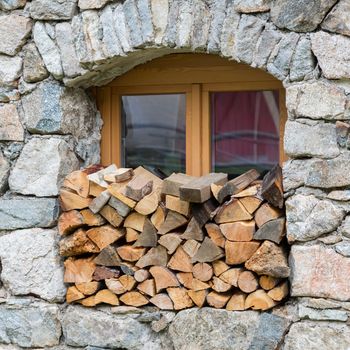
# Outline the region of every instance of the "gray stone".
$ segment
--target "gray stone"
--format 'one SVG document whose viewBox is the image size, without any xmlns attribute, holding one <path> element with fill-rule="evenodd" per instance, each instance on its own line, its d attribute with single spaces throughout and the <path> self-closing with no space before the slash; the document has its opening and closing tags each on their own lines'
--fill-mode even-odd
<svg viewBox="0 0 350 350">
<path fill-rule="evenodd" d="M 302 298 L 301 301 L 303 305 L 305 305 L 310 308 L 317 309 L 340 309 L 343 303 L 337 301 L 320 298 Z"/>
<path fill-rule="evenodd" d="M 31 33 L 32 24 L 31 20 L 23 16 L 20 16 L 15 14 L 0 16 L 0 39 L 1 37 L 0 46 L 0 52 L 8 55 L 13 56 L 19 51 L 24 44 L 26 39 Z"/>
<path fill-rule="evenodd" d="M 40 20 L 64 20 L 71 19 L 75 13 L 77 0 L 32 0 L 30 10 L 30 14 L 33 19 Z"/>
<path fill-rule="evenodd" d="M 145 43 L 142 31 L 141 24 L 137 9 L 137 5 L 134 0 L 126 0 L 123 4 L 123 9 L 127 26 L 129 30 L 129 34 L 131 45 L 136 48 L 141 46 L 145 44 Z"/>
<path fill-rule="evenodd" d="M 20 96 L 18 90 L 14 88 L 10 87 L 1 87 L 0 85 L 0 102 L 2 103 L 6 103 L 12 101 L 16 101 L 20 99 Z"/>
<path fill-rule="evenodd" d="M 152 20 L 152 15 L 151 11 L 150 2 L 149 0 L 140 0 L 136 1 L 138 16 L 139 16 L 141 31 L 144 44 L 149 44 L 147 43 L 153 44 L 154 42 L 154 32 Z"/>
<path fill-rule="evenodd" d="M 42 302 L 38 302 L 28 305 L 24 305 L 15 300 L 10 305 L 6 304 L 0 305 L 0 343 L 4 343 L 6 344 L 13 343 L 25 348 L 34 347 L 47 348 L 59 344 L 59 340 L 61 335 L 61 329 L 59 319 L 59 310 L 58 306 Z M 4 345 L 0 345 L 1 349 L 3 349 Z"/>
<path fill-rule="evenodd" d="M 337 143 L 337 139 L 334 124 L 322 123 L 302 123 L 298 121 L 292 121 L 288 120 L 285 125 L 285 132 L 284 145 L 286 154 L 292 157 L 311 157 L 330 158 L 338 156 L 340 152 Z M 327 139 L 327 143 L 323 142 Z"/>
<path fill-rule="evenodd" d="M 103 7 L 108 3 L 112 1 L 113 0 L 79 0 L 78 5 L 81 10 L 96 9 L 102 8 Z"/>
<path fill-rule="evenodd" d="M 0 141 L 23 141 L 24 137 L 24 132 L 23 127 L 20 121 L 16 106 L 13 104 L 6 104 L 0 107 Z"/>
<path fill-rule="evenodd" d="M 3 150 L 4 155 L 9 159 L 11 160 L 15 160 L 19 155 L 23 147 L 23 143 L 19 142 L 10 142 Z"/>
<path fill-rule="evenodd" d="M 52 302 L 63 301 L 65 296 L 66 288 L 63 281 L 63 265 L 58 254 L 57 239 L 58 234 L 56 230 L 35 228 L 15 231 L 0 237 L 0 257 L 2 266 L 1 279 L 5 287 L 10 291 L 12 295 L 24 295 L 33 294 L 41 298 Z"/>
<path fill-rule="evenodd" d="M 256 45 L 261 34 L 264 28 L 265 22 L 259 18 L 254 16 L 248 15 L 242 15 L 238 28 L 236 35 L 235 50 L 235 54 L 237 58 L 245 63 L 250 64 L 252 63 Z"/>
<path fill-rule="evenodd" d="M 346 311 L 336 310 L 327 309 L 323 310 L 319 310 L 300 305 L 299 308 L 299 317 L 302 319 L 307 319 L 319 321 L 343 321 L 343 322 L 347 321 L 348 317 L 347 313 Z"/>
<path fill-rule="evenodd" d="M 193 20 L 192 29 L 192 50 L 202 50 L 206 51 L 207 43 L 208 39 L 211 20 L 210 15 L 210 10 L 208 6 L 203 2 L 194 2 L 192 9 Z"/>
<path fill-rule="evenodd" d="M 50 227 L 54 226 L 57 220 L 59 211 L 58 203 L 56 199 L 46 198 L 38 198 L 17 197 L 10 199 L 0 199 L 0 230 L 12 230 L 21 228 L 42 227 Z"/>
<path fill-rule="evenodd" d="M 316 57 L 323 74 L 328 79 L 350 79 L 350 58 L 348 54 L 350 50 L 350 38 L 341 35 L 331 34 L 321 31 L 311 34 L 312 50 Z"/>
<path fill-rule="evenodd" d="M 4 192 L 7 188 L 8 182 L 8 178 L 10 171 L 10 165 L 6 158 L 3 155 L 2 151 L 0 149 L 0 195 L 4 193 Z"/>
<path fill-rule="evenodd" d="M 315 1 L 301 0 L 297 1 L 293 0 L 276 0 L 271 2 L 271 19 L 274 23 L 277 26 L 284 29 L 288 29 L 292 31 L 301 32 L 314 31 L 321 22 L 326 14 L 336 2 L 338 0 L 325 0 Z"/>
<path fill-rule="evenodd" d="M 306 179 L 309 172 L 309 167 L 311 163 L 315 160 L 311 159 L 288 159 L 283 165 L 283 187 L 285 192 L 295 189 L 304 185 Z"/>
<path fill-rule="evenodd" d="M 316 238 L 326 233 L 332 232 L 339 226 L 343 219 L 345 213 L 342 209 L 336 206 L 331 202 L 327 200 L 321 200 L 311 195 L 306 196 L 301 194 L 297 194 L 287 199 L 286 204 L 287 228 L 287 237 L 289 242 L 300 241 L 308 241 Z"/>
<path fill-rule="evenodd" d="M 346 0 L 340 0 L 333 8 L 328 14 L 324 21 L 322 22 L 321 27 L 326 30 L 332 32 L 345 35 L 350 36 L 350 3 Z"/>
<path fill-rule="evenodd" d="M 193 20 L 192 7 L 190 2 L 180 2 L 179 7 L 178 26 L 176 38 L 176 47 L 183 48 L 187 48 L 191 46 L 191 39 Z"/>
<path fill-rule="evenodd" d="M 134 318 L 127 315 L 119 315 L 110 313 L 105 310 L 96 310 L 88 309 L 78 306 L 69 306 L 64 313 L 62 320 L 62 327 L 66 344 L 72 346 L 88 346 L 103 347 L 115 349 L 123 348 L 130 349 L 153 349 L 158 350 L 163 349 L 161 342 L 161 337 L 152 332 L 150 327 L 146 324 L 138 321 Z"/>
<path fill-rule="evenodd" d="M 175 317 L 169 328 L 169 334 L 176 350 L 193 349 L 200 349 L 240 350 L 275 349 L 282 338 L 284 333 L 289 325 L 289 321 L 281 317 L 251 311 L 239 312 L 229 312 L 225 310 L 218 310 L 211 308 L 204 308 L 200 309 L 194 308 L 179 312 Z"/>
<path fill-rule="evenodd" d="M 342 147 L 346 147 L 350 130 L 350 124 L 340 121 L 336 121 L 336 125 L 337 143 Z"/>
<path fill-rule="evenodd" d="M 115 28 L 121 47 L 122 48 L 124 52 L 128 52 L 132 50 L 130 42 L 129 32 L 127 26 L 122 4 L 118 4 L 115 8 L 114 13 L 114 24 Z"/>
<path fill-rule="evenodd" d="M 176 43 L 177 29 L 177 19 L 179 15 L 179 6 L 180 2 L 178 1 L 172 1 L 171 3 L 170 1 L 170 6 L 168 16 L 168 21 L 164 35 L 163 39 L 162 44 L 167 47 L 175 47 Z M 218 1 L 214 1 L 213 6 L 213 10 L 218 2 Z M 221 3 L 223 2 L 222 0 Z M 222 27 L 222 22 L 221 25 Z"/>
<path fill-rule="evenodd" d="M 327 198 L 334 200 L 341 201 L 350 201 L 350 190 L 333 190 L 335 191 L 331 191 L 327 196 Z"/>
<path fill-rule="evenodd" d="M 23 77 L 26 82 L 31 83 L 37 82 L 46 79 L 49 75 L 46 69 L 43 61 L 34 43 L 31 43 L 26 46 L 24 50 L 23 73 Z"/>
<path fill-rule="evenodd" d="M 350 216 L 346 216 L 344 220 L 338 230 L 342 235 L 348 238 L 350 238 Z"/>
<path fill-rule="evenodd" d="M 56 40 L 58 47 L 60 51 L 62 66 L 65 76 L 66 77 L 74 77 L 81 74 L 83 71 L 80 66 L 76 55 L 74 46 L 73 42 L 71 25 L 67 22 L 62 22 L 57 24 L 55 28 L 56 30 Z"/>
<path fill-rule="evenodd" d="M 26 6 L 25 5 L 27 0 L 0 0 L 0 9 L 3 10 L 12 10 Z"/>
<path fill-rule="evenodd" d="M 16 87 L 17 85 L 17 81 L 16 81 L 20 76 L 22 69 L 22 60 L 19 56 L 14 57 L 10 57 L 5 55 L 0 55 L 0 85 L 5 86 L 11 87 L 12 86 Z"/>
<path fill-rule="evenodd" d="M 44 23 L 40 22 L 36 22 L 34 28 L 33 32 L 34 38 L 35 43 L 43 59 L 47 69 L 57 80 L 63 77 L 63 72 L 59 50 L 57 46 L 54 41 L 50 37 L 46 31 Z"/>
<path fill-rule="evenodd" d="M 332 245 L 338 243 L 342 241 L 342 237 L 341 234 L 335 231 L 335 232 L 328 234 L 325 235 L 318 238 L 317 240 L 327 245 Z"/>
<path fill-rule="evenodd" d="M 348 186 L 350 183 L 349 173 L 350 169 L 350 151 L 346 151 L 334 159 L 322 160 L 315 160 L 310 166 L 307 178 L 306 177 L 305 183 L 307 186 L 324 188 L 328 188 Z"/>
<path fill-rule="evenodd" d="M 311 42 L 309 38 L 305 37 L 301 37 L 295 49 L 290 68 L 290 81 L 300 81 L 304 79 L 309 79 L 313 78 L 314 73 L 316 65 L 316 61 L 314 56 L 311 50 Z"/>
<path fill-rule="evenodd" d="M 325 247 L 318 245 L 303 246 L 297 245 L 292 245 L 291 252 L 289 259 L 291 270 L 290 283 L 291 281 L 291 296 L 306 296 L 320 298 L 328 298 L 336 300 L 346 301 L 350 300 L 350 291 L 347 278 L 350 267 L 350 259 L 338 254 L 331 248 Z"/>
<path fill-rule="evenodd" d="M 235 57 L 235 43 L 236 31 L 237 31 L 240 19 L 240 13 L 236 12 L 234 8 L 233 3 L 230 4 L 232 5 L 228 6 L 226 16 L 223 23 L 221 37 L 220 39 L 221 43 L 221 54 L 226 57 L 233 58 Z"/>
<path fill-rule="evenodd" d="M 335 85 L 319 81 L 319 82 L 301 84 L 289 86 L 286 90 L 286 102 L 289 112 L 298 117 L 305 117 L 313 119 L 340 120 L 349 118 L 349 110 L 347 106 L 348 102 L 344 89 L 340 88 Z"/>
<path fill-rule="evenodd" d="M 58 195 L 60 186 L 63 182 L 65 176 L 71 172 L 79 168 L 79 162 L 73 151 L 70 148 L 66 141 L 60 138 L 54 137 L 50 138 L 33 138 L 25 145 L 13 169 L 9 178 L 9 185 L 11 190 L 17 193 L 28 195 L 33 195 L 41 197 L 46 196 L 53 196 Z"/>
<path fill-rule="evenodd" d="M 237 0 L 239 1 L 235 1 L 234 5 L 237 12 L 248 13 L 265 12 L 270 10 L 270 0 Z"/>
<path fill-rule="evenodd" d="M 337 323 L 338 322 L 313 322 L 309 321 L 305 322 L 296 323 L 291 326 L 290 330 L 285 339 L 284 350 L 319 350 L 324 349 L 348 350 L 350 346 L 350 330 L 349 326 Z"/>
<path fill-rule="evenodd" d="M 151 8 L 153 24 L 154 28 L 155 40 L 154 40 L 157 45 L 161 44 L 163 39 L 167 24 L 169 11 L 169 0 L 151 0 Z"/>
<path fill-rule="evenodd" d="M 335 250 L 340 254 L 346 257 L 350 257 L 350 242 L 348 241 L 343 241 L 335 245 Z"/>
</svg>

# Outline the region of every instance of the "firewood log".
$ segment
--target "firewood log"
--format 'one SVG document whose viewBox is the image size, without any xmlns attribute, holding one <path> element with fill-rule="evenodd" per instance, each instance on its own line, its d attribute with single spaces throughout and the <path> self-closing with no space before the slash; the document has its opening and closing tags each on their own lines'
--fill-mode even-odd
<svg viewBox="0 0 350 350">
<path fill-rule="evenodd" d="M 163 310 L 173 310 L 174 308 L 173 303 L 169 296 L 165 293 L 160 293 L 151 298 L 149 301 L 160 309 Z"/>
<path fill-rule="evenodd" d="M 111 196 L 111 195 L 108 190 L 105 190 L 92 200 L 92 201 L 89 206 L 89 209 L 95 214 L 101 211 L 101 210 L 108 202 Z"/>
<path fill-rule="evenodd" d="M 217 260 L 212 263 L 214 275 L 218 277 L 219 276 L 226 271 L 230 269 L 230 268 L 224 261 L 220 260 Z"/>
<path fill-rule="evenodd" d="M 259 240 L 269 240 L 278 244 L 280 244 L 280 243 L 283 238 L 285 234 L 285 218 L 282 217 L 277 219 L 271 220 L 262 225 L 255 233 L 254 235 L 254 239 Z"/>
<path fill-rule="evenodd" d="M 100 290 L 97 294 L 89 297 L 80 301 L 81 304 L 88 307 L 93 307 L 99 304 L 103 303 L 108 304 L 113 306 L 117 306 L 119 305 L 119 301 L 117 296 L 109 290 L 107 289 L 103 289 L 105 290 Z"/>
<path fill-rule="evenodd" d="M 209 238 L 205 237 L 203 242 L 195 255 L 192 259 L 193 262 L 211 262 L 219 259 L 224 256 L 223 251 L 223 250 L 215 245 L 213 241 Z"/>
<path fill-rule="evenodd" d="M 145 216 L 140 214 L 136 212 L 132 212 L 125 220 L 124 223 L 124 227 L 131 228 L 132 228 L 140 232 L 143 230 L 144 223 L 146 218 Z"/>
<path fill-rule="evenodd" d="M 129 168 L 120 168 L 116 170 L 116 171 L 109 174 L 105 174 L 104 176 L 104 180 L 108 182 L 116 182 L 118 183 L 127 181 L 131 179 L 134 173 L 133 169 Z"/>
<path fill-rule="evenodd" d="M 191 211 L 193 216 L 196 220 L 198 224 L 201 228 L 214 216 L 217 209 L 217 202 L 212 198 L 211 198 L 203 203 L 192 203 L 191 206 Z"/>
<path fill-rule="evenodd" d="M 95 257 L 94 261 L 96 265 L 111 266 L 120 266 L 122 263 L 122 261 L 117 253 L 115 248 L 110 245 L 101 250 L 101 252 Z"/>
<path fill-rule="evenodd" d="M 199 247 L 200 249 L 201 244 L 195 240 L 191 239 L 192 240 L 187 240 L 182 246 L 183 249 L 190 258 L 193 258 L 198 251 Z"/>
<path fill-rule="evenodd" d="M 150 268 L 150 272 L 155 281 L 156 289 L 156 293 L 160 293 L 158 292 L 169 287 L 176 287 L 180 285 L 179 282 L 176 277 L 170 270 L 165 267 L 161 266 L 153 266 Z"/>
<path fill-rule="evenodd" d="M 140 270 L 135 271 L 134 277 L 136 281 L 140 283 L 146 280 L 150 277 L 150 274 L 148 270 L 142 269 L 138 269 Z"/>
<path fill-rule="evenodd" d="M 166 250 L 163 246 L 156 246 L 158 247 L 151 248 L 145 255 L 140 258 L 136 264 L 137 268 L 143 268 L 149 266 L 166 266 L 168 261 L 168 256 Z"/>
<path fill-rule="evenodd" d="M 65 270 L 64 275 L 64 283 L 81 283 L 88 282 L 92 281 L 92 277 L 96 267 L 95 263 L 93 262 L 91 258 L 83 259 L 79 259 L 67 258 L 64 263 Z"/>
<path fill-rule="evenodd" d="M 200 290 L 196 291 L 192 290 L 188 290 L 187 293 L 188 295 L 192 300 L 196 306 L 200 308 L 204 306 L 206 299 L 206 298 L 208 294 L 208 290 Z"/>
<path fill-rule="evenodd" d="M 198 263 L 193 266 L 193 276 L 199 280 L 205 282 L 210 281 L 213 276 L 213 269 L 211 265 L 206 263 Z"/>
<path fill-rule="evenodd" d="M 185 231 L 181 236 L 182 239 L 190 240 L 191 239 L 199 241 L 203 241 L 204 235 L 203 231 L 197 221 L 193 216 L 187 226 Z"/>
<path fill-rule="evenodd" d="M 136 176 L 126 185 L 125 190 L 125 195 L 130 198 L 138 202 L 139 201 L 145 196 L 152 192 L 153 186 L 153 181 L 146 178 L 142 176 Z"/>
<path fill-rule="evenodd" d="M 239 286 L 238 285 L 238 279 L 240 275 L 243 270 L 242 268 L 230 268 L 219 275 L 219 278 L 225 282 L 235 287 Z"/>
<path fill-rule="evenodd" d="M 219 278 L 215 276 L 214 276 L 212 281 L 213 281 L 212 289 L 215 291 L 220 293 L 229 291 L 230 290 L 232 286 L 229 284 L 225 282 Z"/>
<path fill-rule="evenodd" d="M 253 292 L 258 289 L 259 285 L 257 277 L 250 271 L 244 271 L 239 274 L 238 281 L 238 286 L 240 290 L 246 293 L 250 293 Z"/>
<path fill-rule="evenodd" d="M 251 196 L 247 197 L 244 197 L 239 199 L 241 203 L 248 212 L 248 213 L 252 215 L 258 209 L 262 203 L 262 200 L 259 198 Z"/>
<path fill-rule="evenodd" d="M 160 189 L 157 189 L 145 196 L 138 202 L 134 209 L 139 213 L 143 215 L 149 215 L 155 212 L 158 206 L 160 199 Z"/>
<path fill-rule="evenodd" d="M 136 242 L 139 236 L 139 232 L 135 230 L 132 228 L 127 227 L 126 230 L 125 238 L 127 243 Z"/>
<path fill-rule="evenodd" d="M 130 212 L 131 210 L 131 208 L 127 205 L 121 201 L 117 198 L 113 196 L 111 196 L 108 202 L 108 205 L 115 209 L 119 215 L 125 218 Z"/>
<path fill-rule="evenodd" d="M 74 191 L 80 196 L 84 198 L 87 198 L 89 194 L 89 180 L 86 173 L 82 171 L 78 170 L 74 171 L 65 177 L 63 184 L 63 186 L 70 189 Z"/>
<path fill-rule="evenodd" d="M 93 277 L 92 277 L 94 281 L 100 281 L 113 278 L 118 278 L 120 274 L 120 271 L 108 267 L 102 266 L 97 266 L 93 274 Z"/>
<path fill-rule="evenodd" d="M 282 209 L 284 204 L 283 188 L 282 181 L 282 171 L 281 166 L 277 165 L 266 174 L 263 180 L 261 191 L 261 196 L 268 202 L 274 206 Z"/>
<path fill-rule="evenodd" d="M 106 220 L 99 214 L 95 214 L 89 209 L 85 209 L 79 212 L 82 215 L 84 224 L 90 226 L 100 226 L 106 223 Z"/>
<path fill-rule="evenodd" d="M 118 295 L 119 295 L 123 294 L 127 292 L 124 285 L 116 278 L 105 279 L 105 283 L 108 289 L 112 291 L 114 293 Z"/>
<path fill-rule="evenodd" d="M 171 195 L 166 195 L 166 200 L 165 205 L 167 209 L 174 211 L 178 213 L 187 217 L 189 214 L 189 202 L 185 201 L 183 201 L 179 198 Z"/>
<path fill-rule="evenodd" d="M 73 232 L 84 225 L 84 219 L 80 212 L 76 210 L 70 210 L 72 211 L 63 212 L 59 218 L 58 223 L 58 230 L 60 235 L 63 236 L 67 235 Z"/>
<path fill-rule="evenodd" d="M 174 173 L 171 175 L 163 181 L 162 193 L 168 195 L 172 195 L 178 197 L 180 197 L 180 190 L 179 192 L 180 187 L 190 182 L 195 179 L 197 179 L 195 177 L 180 173 Z"/>
<path fill-rule="evenodd" d="M 89 181 L 89 196 L 97 197 L 99 194 L 106 190 L 107 189 L 91 181 Z"/>
<path fill-rule="evenodd" d="M 180 234 L 173 233 L 169 233 L 164 235 L 159 238 L 158 243 L 163 246 L 167 249 L 168 254 L 173 254 L 182 241 L 181 237 L 180 239 Z"/>
<path fill-rule="evenodd" d="M 223 234 L 228 240 L 233 241 L 240 241 L 247 242 L 252 240 L 255 232 L 255 224 L 254 220 L 250 220 L 252 221 L 237 221 L 237 222 L 221 224 L 220 229 Z"/>
<path fill-rule="evenodd" d="M 66 296 L 66 302 L 69 304 L 75 301 L 85 298 L 85 295 L 78 290 L 75 286 L 71 286 L 67 289 Z"/>
<path fill-rule="evenodd" d="M 259 242 L 250 241 L 252 242 L 236 242 L 226 241 L 225 247 L 226 259 L 226 263 L 230 265 L 234 265 L 241 264 L 245 262 L 250 259 L 250 258 L 260 246 Z"/>
<path fill-rule="evenodd" d="M 176 310 L 180 310 L 191 307 L 193 306 L 193 302 L 191 298 L 188 296 L 187 291 L 185 288 L 176 287 L 172 287 L 166 289 L 169 296 L 173 302 L 174 308 Z"/>
<path fill-rule="evenodd" d="M 100 250 L 104 249 L 104 248 L 118 240 L 125 235 L 125 231 L 120 229 L 115 228 L 110 225 L 105 225 L 103 226 L 95 227 L 88 230 L 86 234 L 90 240 L 98 246 Z"/>
<path fill-rule="evenodd" d="M 224 248 L 225 246 L 225 238 L 221 231 L 219 226 L 217 224 L 213 223 L 209 223 L 205 225 L 205 228 L 210 238 L 214 243 L 216 245 L 219 247 Z"/>
<path fill-rule="evenodd" d="M 212 185 L 211 183 L 211 190 L 212 194 L 217 201 L 218 201 L 219 195 L 220 190 L 222 189 L 223 185 L 217 185 L 213 183 Z"/>
<path fill-rule="evenodd" d="M 181 246 L 179 246 L 176 251 L 172 256 L 170 260 L 167 265 L 167 266 L 173 270 L 177 271 L 188 272 L 192 272 L 193 268 L 193 266 L 191 262 L 191 259 Z"/>
<path fill-rule="evenodd" d="M 252 218 L 251 214 L 247 211 L 238 199 L 233 199 L 230 201 L 225 203 L 219 208 L 217 213 L 215 217 L 215 221 L 217 224 L 221 224 L 231 222 L 251 220 Z"/>
<path fill-rule="evenodd" d="M 261 277 L 260 275 L 259 282 L 260 286 L 265 290 L 270 290 L 274 288 L 280 281 L 280 280 L 281 279 L 266 275 L 262 275 Z"/>
<path fill-rule="evenodd" d="M 214 291 L 213 291 L 208 294 L 206 299 L 208 304 L 213 307 L 218 309 L 223 308 L 224 308 L 229 299 L 230 299 L 231 295 L 230 293 L 218 293 Z"/>
<path fill-rule="evenodd" d="M 97 184 L 102 187 L 107 188 L 108 184 L 104 179 L 104 175 L 109 174 L 114 172 L 118 169 L 116 165 L 114 164 L 111 165 L 98 171 L 88 174 L 88 178 L 90 182 L 93 182 Z"/>
<path fill-rule="evenodd" d="M 119 215 L 117 211 L 115 209 L 108 205 L 105 205 L 100 211 L 99 213 L 112 225 L 115 227 L 119 227 L 122 223 L 124 219 L 121 215 Z"/>
<path fill-rule="evenodd" d="M 285 298 L 288 294 L 289 290 L 287 281 L 285 281 L 280 284 L 267 292 L 267 295 L 272 299 L 275 301 L 280 301 Z"/>
<path fill-rule="evenodd" d="M 188 222 L 187 218 L 186 218 L 180 214 L 177 213 L 169 210 L 163 223 L 160 227 L 158 231 L 158 233 L 162 235 L 174 230 L 182 226 Z"/>
<path fill-rule="evenodd" d="M 261 185 L 254 184 L 256 185 L 252 185 L 241 191 L 233 195 L 232 197 L 236 198 L 240 198 L 252 196 L 254 197 L 257 196 L 261 187 Z"/>
<path fill-rule="evenodd" d="M 157 244 L 157 232 L 155 228 L 151 222 L 148 218 L 146 218 L 144 224 L 143 229 L 134 245 L 136 247 L 155 247 Z"/>
<path fill-rule="evenodd" d="M 203 290 L 210 288 L 210 284 L 201 281 L 196 278 L 194 278 L 192 273 L 185 272 L 181 272 L 176 274 L 176 276 L 181 284 L 185 287 L 190 290 L 196 291 Z"/>
<path fill-rule="evenodd" d="M 273 307 L 277 304 L 274 300 L 270 298 L 264 290 L 260 289 L 259 289 L 254 292 L 248 295 L 245 301 L 245 309 L 247 309 L 251 308 L 254 310 L 264 310 L 262 311 L 269 309 Z"/>
<path fill-rule="evenodd" d="M 155 283 L 154 279 L 148 279 L 138 284 L 137 289 L 141 292 L 151 297 L 155 296 L 156 294 Z"/>
<path fill-rule="evenodd" d="M 108 190 L 111 195 L 132 209 L 136 206 L 137 202 L 127 197 L 123 194 L 120 191 L 120 186 L 116 184 L 112 184 L 108 186 Z"/>
<path fill-rule="evenodd" d="M 139 292 L 133 291 L 123 294 L 119 299 L 122 302 L 127 305 L 132 306 L 139 307 L 148 304 L 148 299 Z"/>
<path fill-rule="evenodd" d="M 133 262 L 137 261 L 146 254 L 146 249 L 142 247 L 135 247 L 133 246 L 125 245 L 117 248 L 117 252 L 120 257 L 125 261 Z"/>
<path fill-rule="evenodd" d="M 155 212 L 152 214 L 151 219 L 152 224 L 155 226 L 158 231 L 163 223 L 164 223 L 166 215 L 165 212 L 164 208 L 160 205 L 159 205 Z"/>
<path fill-rule="evenodd" d="M 118 280 L 120 281 L 126 291 L 131 291 L 136 285 L 136 281 L 133 276 L 127 275 L 121 275 Z"/>
<path fill-rule="evenodd" d="M 256 222 L 256 224 L 259 228 L 263 225 L 269 221 L 276 219 L 282 216 L 283 214 L 281 210 L 277 208 L 273 207 L 267 203 L 264 203 L 255 213 L 254 218 Z"/>
<path fill-rule="evenodd" d="M 78 290 L 86 296 L 89 296 L 94 294 L 100 289 L 101 285 L 101 283 L 96 281 L 90 281 L 92 282 L 80 283 L 76 283 L 75 285 Z"/>
<path fill-rule="evenodd" d="M 245 310 L 245 304 L 246 294 L 238 291 L 237 291 L 235 292 L 234 292 L 227 304 L 226 306 L 226 310 L 231 311 L 241 311 Z"/>
<path fill-rule="evenodd" d="M 82 209 L 87 208 L 90 204 L 92 200 L 92 198 L 84 198 L 75 193 L 71 190 L 64 188 L 60 189 L 60 194 L 59 198 L 61 207 L 63 211 L 69 211 L 75 209 Z"/>
</svg>

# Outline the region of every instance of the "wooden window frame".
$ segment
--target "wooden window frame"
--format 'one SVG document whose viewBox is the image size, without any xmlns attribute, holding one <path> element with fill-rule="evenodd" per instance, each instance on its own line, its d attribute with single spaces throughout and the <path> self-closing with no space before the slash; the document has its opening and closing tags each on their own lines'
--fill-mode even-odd
<svg viewBox="0 0 350 350">
<path fill-rule="evenodd" d="M 96 90 L 97 103 L 104 122 L 101 140 L 101 161 L 103 165 L 114 163 L 118 166 L 122 166 L 121 105 L 121 97 L 127 95 L 144 95 L 181 93 L 186 94 L 186 173 L 191 175 L 198 176 L 208 173 L 212 170 L 211 137 L 210 93 L 214 92 L 245 91 L 256 91 L 279 90 L 280 120 L 280 163 L 286 160 L 283 148 L 283 139 L 285 123 L 287 118 L 287 113 L 285 105 L 285 90 L 280 82 L 263 72 L 241 64 L 231 62 L 215 56 L 192 54 L 178 54 L 138 67 L 107 85 Z M 241 73 L 239 67 L 243 67 L 243 76 Z"/>
</svg>

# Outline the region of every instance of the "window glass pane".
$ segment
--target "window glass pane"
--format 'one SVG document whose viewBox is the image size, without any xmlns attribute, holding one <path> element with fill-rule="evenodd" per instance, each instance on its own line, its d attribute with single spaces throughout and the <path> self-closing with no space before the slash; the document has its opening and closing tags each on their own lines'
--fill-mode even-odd
<svg viewBox="0 0 350 350">
<path fill-rule="evenodd" d="M 216 92 L 211 94 L 212 141 L 212 167 L 218 172 L 227 172 L 231 178 L 237 176 L 250 169 L 254 168 L 262 172 L 269 170 L 274 165 L 279 162 L 279 106 L 278 91 L 248 91 L 246 92 Z"/>
<path fill-rule="evenodd" d="M 122 96 L 123 144 L 123 152 L 124 166 L 133 168 L 142 165 L 156 168 L 169 175 L 173 172 L 185 172 L 185 166 L 186 162 L 185 154 L 186 146 L 185 142 L 186 104 L 186 98 L 185 94 L 166 94 L 162 95 L 148 95 Z"/>
</svg>

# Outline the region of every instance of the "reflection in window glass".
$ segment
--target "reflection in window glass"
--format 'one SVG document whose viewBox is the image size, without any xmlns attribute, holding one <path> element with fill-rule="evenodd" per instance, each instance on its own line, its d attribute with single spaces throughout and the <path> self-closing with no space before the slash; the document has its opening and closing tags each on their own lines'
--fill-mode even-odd
<svg viewBox="0 0 350 350">
<path fill-rule="evenodd" d="M 246 92 L 216 92 L 211 94 L 212 141 L 212 165 L 216 172 L 227 172 L 231 178 L 237 176 L 250 169 L 254 168 L 261 172 L 271 169 L 275 164 L 279 162 L 279 114 L 278 91 L 248 91 Z"/>
<path fill-rule="evenodd" d="M 185 94 L 169 94 L 165 95 L 149 95 L 127 96 L 122 96 L 123 136 L 123 152 L 124 166 L 134 168 L 138 166 L 143 165 L 156 168 L 169 175 L 173 172 L 185 172 L 185 157 L 186 145 L 185 141 L 186 105 L 186 101 Z"/>
</svg>

